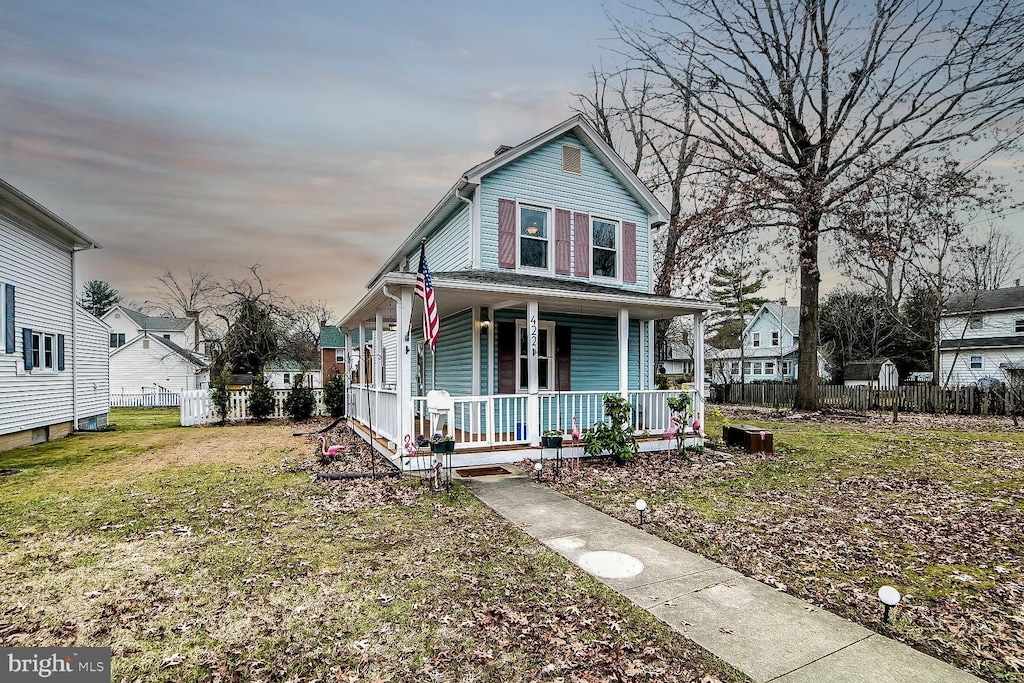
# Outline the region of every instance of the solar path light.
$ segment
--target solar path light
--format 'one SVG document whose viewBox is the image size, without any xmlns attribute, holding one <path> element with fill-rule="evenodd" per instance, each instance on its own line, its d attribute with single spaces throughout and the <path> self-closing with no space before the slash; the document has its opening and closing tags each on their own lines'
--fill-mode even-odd
<svg viewBox="0 0 1024 683">
<path fill-rule="evenodd" d="M 878 590 L 878 599 L 884 606 L 883 623 L 888 622 L 891 608 L 896 606 L 900 602 L 901 596 L 898 590 L 891 586 L 885 585 Z"/>
<path fill-rule="evenodd" d="M 534 467 L 537 482 L 541 482 L 541 476 L 543 468 L 543 463 L 537 462 Z"/>
<path fill-rule="evenodd" d="M 644 514 L 647 509 L 647 505 L 646 501 L 642 499 L 638 499 L 635 504 L 639 517 L 639 523 L 642 528 L 644 521 Z"/>
</svg>

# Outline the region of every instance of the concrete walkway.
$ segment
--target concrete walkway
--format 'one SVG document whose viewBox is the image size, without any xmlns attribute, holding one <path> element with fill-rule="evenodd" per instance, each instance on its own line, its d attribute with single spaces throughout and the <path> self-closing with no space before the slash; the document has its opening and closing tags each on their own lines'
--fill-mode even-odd
<svg viewBox="0 0 1024 683">
<path fill-rule="evenodd" d="M 981 680 L 902 644 L 818 608 L 615 519 L 517 474 L 459 480 L 496 512 L 687 637 L 758 682 L 799 683 L 956 683 Z"/>
</svg>

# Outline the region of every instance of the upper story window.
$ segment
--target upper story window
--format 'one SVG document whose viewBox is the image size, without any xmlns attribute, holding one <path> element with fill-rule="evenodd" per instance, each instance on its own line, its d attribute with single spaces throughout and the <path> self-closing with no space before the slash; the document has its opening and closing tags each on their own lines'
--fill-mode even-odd
<svg viewBox="0 0 1024 683">
<path fill-rule="evenodd" d="M 982 329 L 983 325 L 983 320 L 982 316 L 972 315 L 968 317 L 968 327 L 973 330 Z"/>
<path fill-rule="evenodd" d="M 751 337 L 752 341 L 752 346 L 755 348 L 759 348 L 761 345 L 761 332 L 753 332 Z"/>
<path fill-rule="evenodd" d="M 520 207 L 520 226 L 519 263 L 520 267 L 549 270 L 549 236 L 550 210 L 525 205 Z"/>
<path fill-rule="evenodd" d="M 170 339 L 171 341 L 171 335 L 169 334 L 164 334 L 163 333 L 162 338 L 169 341 Z"/>
<path fill-rule="evenodd" d="M 1024 333 L 1024 318 L 1020 319 L 1016 319 L 1014 322 L 1014 329 L 1015 333 Z"/>
<path fill-rule="evenodd" d="M 110 333 L 110 348 L 118 348 L 125 345 L 126 341 L 124 333 Z"/>
<path fill-rule="evenodd" d="M 283 382 L 286 386 L 290 384 L 290 373 L 284 373 L 283 378 Z"/>
<path fill-rule="evenodd" d="M 774 329 L 771 333 L 771 346 L 776 347 L 780 346 L 780 331 Z"/>
<path fill-rule="evenodd" d="M 617 222 L 594 218 L 592 222 L 592 266 L 591 273 L 592 277 L 614 279 L 619 278 L 619 269 L 618 265 L 619 255 L 619 231 Z"/>
<path fill-rule="evenodd" d="M 970 369 L 983 369 L 983 357 L 980 355 L 971 355 L 970 358 Z"/>
<path fill-rule="evenodd" d="M 340 348 L 335 350 L 335 363 L 341 363 L 345 361 L 345 350 Z"/>
</svg>

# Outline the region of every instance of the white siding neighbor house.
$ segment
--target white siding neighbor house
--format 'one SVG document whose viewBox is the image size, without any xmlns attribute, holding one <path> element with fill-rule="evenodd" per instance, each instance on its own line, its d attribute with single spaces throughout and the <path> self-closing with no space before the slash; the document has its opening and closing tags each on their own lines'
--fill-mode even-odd
<svg viewBox="0 0 1024 683">
<path fill-rule="evenodd" d="M 198 350 L 199 336 L 197 316 L 185 318 L 150 316 L 144 313 L 119 305 L 107 312 L 102 319 L 109 327 L 110 391 L 114 394 L 124 394 L 174 392 L 208 388 L 209 384 L 209 362 Z"/>
<path fill-rule="evenodd" d="M 9 184 L 0 179 L 0 318 L 3 322 L 0 344 L 0 451 L 66 436 L 78 428 L 96 427 L 106 423 L 109 403 L 105 387 L 107 372 L 106 327 L 75 304 L 75 256 L 78 251 L 100 247 L 96 242 Z"/>
<path fill-rule="evenodd" d="M 311 388 L 316 389 L 322 388 L 321 369 L 316 367 L 308 367 L 296 361 L 287 360 L 273 362 L 268 365 L 265 372 L 270 385 L 275 389 L 290 389 L 296 377 L 302 374 L 304 383 Z"/>
<path fill-rule="evenodd" d="M 844 372 L 844 386 L 864 386 L 874 389 L 889 389 L 896 388 L 899 384 L 899 373 L 897 367 L 889 358 L 877 358 L 864 361 L 849 362 L 846 366 Z"/>
<path fill-rule="evenodd" d="M 1006 383 L 1021 379 L 1024 374 L 1024 288 L 1019 286 L 989 290 L 969 292 L 952 298 L 947 304 L 940 319 L 940 369 L 938 380 L 940 385 L 959 386 L 978 384 L 984 386 L 997 381 Z"/>
</svg>

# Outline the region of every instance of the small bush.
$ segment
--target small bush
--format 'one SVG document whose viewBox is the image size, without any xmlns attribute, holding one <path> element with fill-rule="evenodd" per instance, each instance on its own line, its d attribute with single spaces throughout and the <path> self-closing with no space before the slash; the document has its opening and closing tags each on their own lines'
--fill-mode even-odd
<svg viewBox="0 0 1024 683">
<path fill-rule="evenodd" d="M 632 406 L 629 400 L 614 394 L 605 394 L 603 398 L 605 416 L 611 423 L 597 422 L 584 436 L 584 452 L 594 457 L 605 453 L 612 456 L 621 465 L 639 452 L 639 446 L 631 427 Z"/>
<path fill-rule="evenodd" d="M 337 372 L 330 376 L 324 385 L 323 390 L 323 402 L 326 408 L 332 417 L 337 418 L 344 416 L 346 412 L 346 403 L 345 380 L 343 373 Z"/>
<path fill-rule="evenodd" d="M 304 375 L 300 373 L 294 377 L 292 387 L 284 401 L 283 408 L 286 415 L 296 421 L 306 420 L 312 415 L 315 409 L 315 399 L 312 389 L 306 385 Z"/>
<path fill-rule="evenodd" d="M 212 380 L 210 392 L 210 399 L 213 405 L 215 414 L 220 424 L 224 424 L 226 420 L 229 408 L 230 394 L 228 388 L 230 378 L 230 374 L 225 369 Z"/>
<path fill-rule="evenodd" d="M 253 376 L 252 383 L 247 403 L 249 417 L 256 421 L 264 421 L 274 413 L 275 403 L 275 399 L 274 392 L 266 378 L 262 373 Z"/>
</svg>

